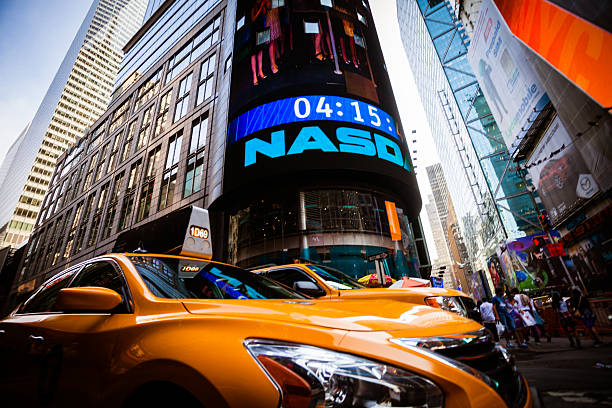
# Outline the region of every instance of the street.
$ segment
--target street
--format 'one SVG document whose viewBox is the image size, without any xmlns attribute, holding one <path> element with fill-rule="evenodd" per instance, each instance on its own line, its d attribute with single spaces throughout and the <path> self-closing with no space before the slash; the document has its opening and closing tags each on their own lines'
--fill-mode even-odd
<svg viewBox="0 0 612 408">
<path fill-rule="evenodd" d="M 512 350 L 519 368 L 528 381 L 534 397 L 534 407 L 558 408 L 571 408 L 612 406 L 612 349 L 611 337 L 604 338 L 605 345 L 598 347 L 593 347 L 593 341 L 589 339 L 581 339 L 583 349 L 577 349 L 570 348 L 568 338 L 553 338 L 551 343 L 543 342 L 539 345 L 530 344 L 529 349 L 525 350 Z"/>
</svg>

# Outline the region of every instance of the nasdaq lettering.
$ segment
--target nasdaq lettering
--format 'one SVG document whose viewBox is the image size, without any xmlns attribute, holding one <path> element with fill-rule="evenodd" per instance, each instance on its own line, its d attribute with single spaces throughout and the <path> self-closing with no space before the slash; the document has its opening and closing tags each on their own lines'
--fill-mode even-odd
<svg viewBox="0 0 612 408">
<path fill-rule="evenodd" d="M 263 140 L 259 138 L 254 138 L 245 142 L 244 163 L 245 168 L 254 164 L 264 156 L 268 158 L 276 158 L 301 154 L 310 151 L 317 151 L 325 153 L 346 153 L 379 158 L 404 168 L 409 171 L 410 167 L 407 155 L 403 154 L 399 144 L 389 138 L 365 130 L 347 127 L 336 128 L 334 137 L 331 137 L 318 126 L 308 126 L 300 129 L 295 138 L 292 142 L 287 142 L 289 133 L 284 130 L 271 132 L 269 140 Z"/>
</svg>

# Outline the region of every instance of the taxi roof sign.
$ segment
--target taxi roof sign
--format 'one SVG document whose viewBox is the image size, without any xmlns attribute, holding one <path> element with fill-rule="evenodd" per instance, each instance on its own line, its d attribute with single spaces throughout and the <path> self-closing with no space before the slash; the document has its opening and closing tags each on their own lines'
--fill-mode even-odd
<svg viewBox="0 0 612 408">
<path fill-rule="evenodd" d="M 212 259 L 212 246 L 209 215 L 207 210 L 194 206 L 190 206 L 172 212 L 164 216 L 132 229 L 126 231 L 119 235 L 113 247 L 113 252 L 134 252 L 138 247 L 147 252 L 152 253 L 177 254 L 205 259 Z"/>
<path fill-rule="evenodd" d="M 189 256 L 207 259 L 212 259 L 212 243 L 210 237 L 210 223 L 208 211 L 193 205 L 181 250 L 180 255 Z"/>
</svg>

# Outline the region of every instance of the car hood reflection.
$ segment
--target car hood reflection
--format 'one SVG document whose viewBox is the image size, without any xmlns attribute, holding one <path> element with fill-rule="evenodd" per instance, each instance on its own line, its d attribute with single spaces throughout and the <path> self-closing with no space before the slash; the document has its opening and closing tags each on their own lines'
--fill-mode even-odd
<svg viewBox="0 0 612 408">
<path fill-rule="evenodd" d="M 481 327 L 479 324 L 451 313 L 426 306 L 385 300 L 375 301 L 355 301 L 351 300 L 335 301 L 320 301 L 307 299 L 307 301 L 297 302 L 289 300 L 182 300 L 188 312 L 198 315 L 277 321 L 286 323 L 315 326 L 352 331 L 410 331 L 412 336 L 420 336 L 422 331 L 428 335 L 438 335 L 476 330 Z"/>
</svg>

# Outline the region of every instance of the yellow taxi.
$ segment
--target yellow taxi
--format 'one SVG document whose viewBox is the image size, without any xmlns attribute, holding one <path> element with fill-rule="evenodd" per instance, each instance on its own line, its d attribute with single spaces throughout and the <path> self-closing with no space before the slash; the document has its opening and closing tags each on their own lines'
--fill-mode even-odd
<svg viewBox="0 0 612 408">
<path fill-rule="evenodd" d="M 460 316 L 421 304 L 392 301 L 374 302 L 357 298 L 335 301 L 309 299 L 269 279 L 230 265 L 192 257 L 138 253 L 122 253 L 103 255 L 71 267 L 44 283 L 30 298 L 0 322 L 0 400 L 2 406 L 113 407 L 168 406 L 195 407 L 453 407 L 532 407 L 528 386 L 516 368 L 511 356 L 494 342 L 480 324 Z"/>
<path fill-rule="evenodd" d="M 450 311 L 475 320 L 480 320 L 480 315 L 473 299 L 464 293 L 455 289 L 424 287 L 398 288 L 367 288 L 355 279 L 336 269 L 324 265 L 305 263 L 295 263 L 297 264 L 276 265 L 261 267 L 251 271 L 255 273 L 264 276 L 281 283 L 307 296 L 322 299 L 334 299 L 340 297 L 344 299 L 390 299 L 419 304 L 424 304 Z"/>
</svg>

